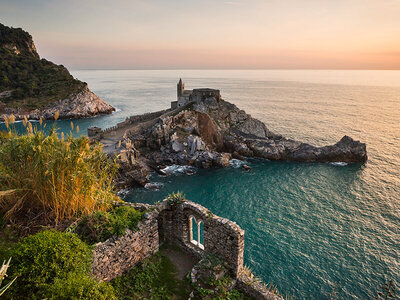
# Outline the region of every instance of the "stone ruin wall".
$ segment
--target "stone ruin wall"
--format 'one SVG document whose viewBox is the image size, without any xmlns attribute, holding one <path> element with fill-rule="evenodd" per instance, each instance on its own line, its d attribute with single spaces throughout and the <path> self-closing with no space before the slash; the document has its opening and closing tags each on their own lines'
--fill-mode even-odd
<svg viewBox="0 0 400 300">
<path fill-rule="evenodd" d="M 165 209 L 159 213 L 159 222 L 160 240 L 163 242 L 178 244 L 176 245 L 200 258 L 205 252 L 217 255 L 226 261 L 234 278 L 237 277 L 243 265 L 244 239 L 244 231 L 236 223 L 224 218 L 216 216 L 202 206 L 186 200 L 184 203 L 172 205 L 164 201 Z M 194 217 L 198 222 L 202 221 L 204 225 L 203 228 L 204 250 L 189 241 L 190 231 L 190 217 Z"/>
<path fill-rule="evenodd" d="M 284 299 L 272 293 L 264 283 L 257 281 L 243 268 L 244 232 L 236 223 L 213 214 L 206 208 L 198 204 L 188 201 L 178 204 L 169 203 L 165 200 L 156 206 L 138 203 L 126 203 L 118 205 L 128 205 L 142 211 L 146 211 L 145 217 L 138 225 L 137 231 L 133 232 L 128 230 L 124 236 L 117 238 L 111 238 L 104 242 L 96 244 L 93 252 L 92 273 L 97 280 L 109 281 L 129 270 L 142 260 L 151 256 L 159 250 L 160 244 L 171 243 L 192 254 L 200 259 L 205 253 L 215 254 L 226 261 L 231 274 L 236 281 L 236 286 L 255 299 L 278 300 Z M 204 225 L 203 230 L 204 249 L 190 242 L 190 224 L 189 219 L 193 217 L 198 221 L 202 221 Z"/>
<path fill-rule="evenodd" d="M 127 230 L 126 235 L 116 238 L 111 238 L 101 243 L 96 244 L 93 251 L 92 268 L 92 275 L 98 280 L 105 281 L 109 281 L 129 270 L 142 260 L 156 253 L 159 249 L 159 243 L 158 224 L 156 215 L 156 211 L 151 213 L 146 213 L 144 219 L 138 225 L 138 229 L 134 232 Z"/>
</svg>

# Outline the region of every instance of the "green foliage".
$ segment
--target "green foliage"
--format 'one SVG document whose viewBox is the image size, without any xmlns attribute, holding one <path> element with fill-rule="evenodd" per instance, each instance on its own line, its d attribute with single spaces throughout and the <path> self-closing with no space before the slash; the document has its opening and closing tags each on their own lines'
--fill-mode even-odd
<svg viewBox="0 0 400 300">
<path fill-rule="evenodd" d="M 170 299 L 177 292 L 178 284 L 174 274 L 175 270 L 173 265 L 169 259 L 159 252 L 150 258 L 145 260 L 138 266 L 121 276 L 115 279 L 111 282 L 119 299 Z"/>
<path fill-rule="evenodd" d="M 24 121 L 27 131 L 25 135 L 18 135 L 10 130 L 7 134 L 0 135 L 0 191 L 0 206 L 3 211 L 5 220 L 17 222 L 24 221 L 28 218 L 34 218 L 36 222 L 44 222 L 57 223 L 62 220 L 90 214 L 96 211 L 106 211 L 116 198 L 113 189 L 113 178 L 118 166 L 108 158 L 106 154 L 102 152 L 102 147 L 99 143 L 92 145 L 87 137 L 74 138 L 71 134 L 64 141 L 64 134 L 60 139 L 54 130 L 48 135 L 33 129 L 31 123 Z"/>
<path fill-rule="evenodd" d="M 181 191 L 178 191 L 178 192 L 170 194 L 166 197 L 167 201 L 170 205 L 175 205 L 183 203 L 186 199 L 185 193 L 184 195 Z"/>
<path fill-rule="evenodd" d="M 9 107 L 31 109 L 41 108 L 51 103 L 68 97 L 81 91 L 86 84 L 73 78 L 65 67 L 61 65 L 57 65 L 44 59 L 40 59 L 34 48 L 31 35 L 21 29 L 10 28 L 1 24 L 0 25 L 0 91 L 12 90 L 12 96 L 0 100 Z M 16 54 L 11 48 L 15 47 L 20 53 Z"/>
<path fill-rule="evenodd" d="M 12 276 L 18 276 L 18 280 L 16 280 L 9 290 L 10 294 L 19 298 L 29 298 L 33 299 L 37 298 L 44 297 L 43 293 L 48 290 L 50 285 L 57 279 L 61 280 L 67 278 L 69 273 L 80 274 L 88 274 L 90 266 L 92 253 L 89 247 L 74 234 L 51 231 L 43 231 L 34 235 L 28 236 L 15 245 L 11 251 L 13 261 Z"/>
<path fill-rule="evenodd" d="M 104 241 L 113 236 L 122 236 L 128 228 L 134 232 L 137 228 L 137 224 L 143 218 L 143 213 L 134 209 L 133 207 L 127 206 L 122 206 L 106 212 L 97 212 L 83 218 L 78 224 L 75 231 L 81 238 L 83 240 L 90 244 Z"/>
<path fill-rule="evenodd" d="M 14 28 L 6 26 L 0 23 L 0 47 L 9 47 L 14 46 L 21 52 L 20 55 L 25 55 L 32 56 L 38 58 L 39 57 L 35 50 L 32 46 L 33 40 L 32 42 L 32 37 L 29 33 L 25 31 L 20 28 Z"/>
<path fill-rule="evenodd" d="M 52 285 L 49 286 L 46 292 L 47 297 L 50 299 L 66 300 L 73 299 L 77 299 L 81 300 L 85 299 L 90 300 L 90 299 L 103 300 L 114 300 L 118 299 L 115 294 L 114 289 L 110 283 L 106 282 L 98 282 L 93 278 L 87 275 L 71 273 L 69 273 L 66 278 L 57 278 Z"/>
</svg>

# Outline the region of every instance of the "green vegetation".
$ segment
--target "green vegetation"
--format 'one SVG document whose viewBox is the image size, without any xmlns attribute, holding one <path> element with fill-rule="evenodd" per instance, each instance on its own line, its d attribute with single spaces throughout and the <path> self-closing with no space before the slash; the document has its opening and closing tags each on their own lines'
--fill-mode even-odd
<svg viewBox="0 0 400 300">
<path fill-rule="evenodd" d="M 174 295 L 180 299 L 187 299 L 189 295 L 186 295 L 175 276 L 176 272 L 175 268 L 171 261 L 164 255 L 160 251 L 158 253 L 149 258 L 142 261 L 140 265 L 132 269 L 123 275 L 115 279 L 111 282 L 119 299 L 171 299 Z"/>
<path fill-rule="evenodd" d="M 74 138 L 70 134 L 65 140 L 62 133 L 60 139 L 54 129 L 47 136 L 41 131 L 35 131 L 30 122 L 23 121 L 28 131 L 23 135 L 16 134 L 10 129 L 8 133 L 0 135 L 0 190 L 0 203 L 4 221 L 17 223 L 33 221 L 39 224 L 56 224 L 60 221 L 90 214 L 97 211 L 106 211 L 117 198 L 114 193 L 112 180 L 117 169 L 116 163 L 110 161 L 106 154 L 102 152 L 102 148 L 100 144 L 91 145 L 87 137 Z M 6 125 L 13 122 L 12 118 L 6 121 Z"/>
<path fill-rule="evenodd" d="M 91 261 L 91 249 L 74 234 L 64 233 L 52 230 L 48 231 L 43 231 L 25 238 L 15 244 L 10 253 L 13 258 L 13 267 L 10 275 L 19 277 L 9 290 L 11 296 L 20 298 L 24 297 L 33 299 L 47 296 L 45 294 L 51 291 L 51 286 L 56 279 L 65 279 L 69 273 L 80 274 L 88 274 Z"/>
<path fill-rule="evenodd" d="M 97 212 L 83 218 L 78 224 L 74 231 L 81 237 L 81 239 L 90 244 L 104 241 L 113 236 L 122 236 L 128 228 L 134 232 L 137 228 L 137 224 L 143 218 L 143 213 L 138 211 L 131 207 L 127 206 L 122 206 L 106 212 Z"/>
<path fill-rule="evenodd" d="M 70 299 L 85 299 L 89 300 L 93 299 L 100 300 L 114 300 L 118 299 L 115 294 L 115 291 L 111 284 L 104 282 L 98 282 L 93 278 L 87 275 L 70 273 L 64 278 L 57 278 L 54 282 L 50 287 L 47 293 L 48 297 L 51 299 L 69 300 Z"/>
<path fill-rule="evenodd" d="M 219 280 L 214 280 L 211 276 L 208 281 L 205 283 L 206 287 L 200 287 L 196 285 L 193 286 L 196 295 L 200 299 L 216 299 L 220 300 L 224 299 L 231 300 L 235 300 L 250 299 L 250 297 L 246 296 L 236 289 L 232 289 L 233 284 L 232 279 L 228 277 L 224 277 Z"/>
<path fill-rule="evenodd" d="M 16 28 L 8 27 L 0 23 L 0 46 L 9 48 L 14 45 L 21 53 L 19 54 L 26 56 L 31 56 L 39 58 L 39 56 L 36 51 L 32 46 L 32 37 L 29 33 L 25 31 L 20 28 Z"/>
<path fill-rule="evenodd" d="M 1 101 L 8 107 L 25 109 L 30 110 L 43 107 L 51 103 L 68 97 L 81 91 L 86 84 L 73 78 L 65 67 L 61 65 L 57 65 L 44 59 L 40 59 L 33 44 L 32 37 L 26 32 L 19 28 L 15 29 L 0 24 L 0 92 L 5 91 L 12 91 L 11 97 L 2 98 Z M 18 55 L 15 51 L 21 52 Z"/>
<path fill-rule="evenodd" d="M 199 273 L 204 274 L 198 277 L 196 283 L 191 282 L 191 285 L 194 292 L 194 296 L 200 299 L 228 299 L 232 300 L 247 299 L 252 299 L 235 288 L 232 278 L 230 276 L 226 275 L 221 278 L 215 276 L 218 274 L 223 274 L 227 273 L 227 266 L 225 261 L 217 255 L 206 253 L 196 266 L 200 269 Z M 205 277 L 209 274 L 207 279 Z"/>
<path fill-rule="evenodd" d="M 186 199 L 185 193 L 184 195 L 181 191 L 178 191 L 178 192 L 170 194 L 166 197 L 167 201 L 170 205 L 175 205 L 183 203 Z"/>
</svg>

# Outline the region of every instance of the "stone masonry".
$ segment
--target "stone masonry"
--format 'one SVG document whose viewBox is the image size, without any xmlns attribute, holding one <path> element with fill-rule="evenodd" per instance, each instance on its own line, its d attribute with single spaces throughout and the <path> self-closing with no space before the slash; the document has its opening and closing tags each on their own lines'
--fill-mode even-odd
<svg viewBox="0 0 400 300">
<path fill-rule="evenodd" d="M 133 232 L 128 229 L 124 236 L 117 238 L 111 238 L 106 241 L 96 245 L 93 254 L 92 273 L 97 280 L 109 281 L 129 270 L 142 260 L 156 253 L 161 243 L 170 243 L 176 245 L 200 259 L 206 254 L 212 254 L 217 256 L 225 262 L 228 270 L 235 281 L 237 286 L 256 299 L 266 299 L 270 300 L 283 299 L 269 290 L 267 286 L 261 282 L 253 280 L 253 276 L 249 270 L 243 267 L 244 237 L 244 231 L 236 223 L 224 218 L 215 215 L 203 206 L 186 200 L 180 203 L 164 201 L 156 205 L 126 203 L 117 205 L 128 205 L 145 212 L 144 219 L 138 225 L 137 231 Z M 198 226 L 203 223 L 203 230 L 198 229 L 198 234 L 203 236 L 194 238 L 192 231 L 193 226 Z"/>
<path fill-rule="evenodd" d="M 163 202 L 164 208 L 159 215 L 159 221 L 160 241 L 173 243 L 200 258 L 205 253 L 216 254 L 227 262 L 233 277 L 237 277 L 243 265 L 244 237 L 244 232 L 236 223 L 224 218 L 218 217 L 202 206 L 189 201 L 186 201 L 181 204 L 169 204 L 167 201 Z M 190 217 L 204 224 L 203 231 L 204 245 L 198 245 L 190 241 Z"/>
<path fill-rule="evenodd" d="M 158 223 L 154 213 L 146 213 L 144 220 L 139 223 L 137 231 L 133 232 L 128 229 L 125 235 L 118 238 L 111 238 L 104 242 L 97 244 L 93 252 L 92 273 L 96 279 L 104 281 L 109 281 L 129 270 L 142 260 L 156 253 L 159 249 Z"/>
</svg>

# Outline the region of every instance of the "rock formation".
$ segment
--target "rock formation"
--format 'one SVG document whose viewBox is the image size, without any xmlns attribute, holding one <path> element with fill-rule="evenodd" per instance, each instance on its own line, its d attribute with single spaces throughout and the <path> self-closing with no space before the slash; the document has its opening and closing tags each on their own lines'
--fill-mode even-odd
<svg viewBox="0 0 400 300">
<path fill-rule="evenodd" d="M 280 160 L 304 162 L 355 162 L 362 163 L 367 160 L 366 145 L 347 136 L 343 137 L 339 142 L 330 146 L 318 147 L 283 137 L 270 131 L 265 124 L 247 114 L 229 102 L 209 98 L 199 103 L 191 103 L 185 106 L 168 112 L 153 120 L 126 127 L 124 134 L 121 138 L 132 142 L 132 147 L 141 153 L 137 160 L 155 169 L 168 165 L 191 165 L 202 168 L 217 166 L 223 167 L 228 166 L 232 158 L 258 157 L 273 160 Z M 134 181 L 142 185 L 146 182 L 146 178 L 138 176 Z M 100 133 L 96 138 L 102 138 Z"/>
<path fill-rule="evenodd" d="M 5 107 L 2 113 L 8 115 L 13 114 L 17 120 L 23 119 L 25 115 L 28 119 L 37 120 L 41 118 L 45 120 L 50 119 L 54 119 L 55 112 L 59 111 L 59 119 L 70 119 L 91 117 L 100 114 L 109 114 L 116 110 L 115 109 L 91 91 L 89 89 L 86 84 L 81 91 L 76 94 L 73 94 L 66 98 L 49 104 L 46 107 L 29 111 L 25 109 L 17 108 L 9 108 Z"/>
</svg>

